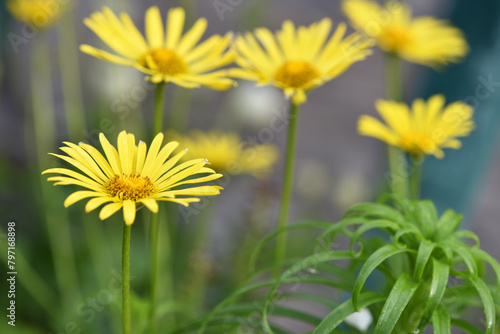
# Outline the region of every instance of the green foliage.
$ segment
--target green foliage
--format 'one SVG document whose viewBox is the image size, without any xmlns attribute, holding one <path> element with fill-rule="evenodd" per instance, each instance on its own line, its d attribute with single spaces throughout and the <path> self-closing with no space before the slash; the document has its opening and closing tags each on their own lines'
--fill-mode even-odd
<svg viewBox="0 0 500 334">
<path fill-rule="evenodd" d="M 429 201 L 412 201 L 398 197 L 392 197 L 381 203 L 361 203 L 349 208 L 341 220 L 333 224 L 322 222 L 305 222 L 283 228 L 271 234 L 260 243 L 253 255 L 250 267 L 252 274 L 246 283 L 204 318 L 176 329 L 175 333 L 190 332 L 195 330 L 199 333 L 215 333 L 223 329 L 225 333 L 238 332 L 288 333 L 293 331 L 279 326 L 276 320 L 283 317 L 302 322 L 310 326 L 312 334 L 335 333 L 361 333 L 344 321 L 354 312 L 367 308 L 373 316 L 374 320 L 368 331 L 372 333 L 422 333 L 426 327 L 432 326 L 434 333 L 451 333 L 451 327 L 457 327 L 468 333 L 494 333 L 497 314 L 500 306 L 496 293 L 500 285 L 500 265 L 495 259 L 480 249 L 478 237 L 472 232 L 459 229 L 462 216 L 449 209 L 439 217 L 434 205 Z M 266 273 L 277 272 L 275 267 L 254 275 L 257 259 L 266 244 L 280 234 L 302 229 L 321 229 L 313 248 L 313 254 L 297 260 L 284 270 L 279 277 L 262 279 Z M 462 315 L 477 307 L 482 308 L 486 316 L 480 324 L 472 324 L 463 319 Z M 496 275 L 495 285 L 488 285 L 485 280 L 487 263 Z M 300 309 L 292 308 L 290 302 L 299 300 L 308 305 L 316 303 L 316 307 Z M 348 237 L 348 250 L 338 250 L 339 236 Z M 322 318 L 314 312 L 320 307 L 329 309 L 328 314 Z M 304 288 L 312 284 L 320 287 L 312 292 Z M 248 303 L 256 298 L 259 302 Z"/>
</svg>

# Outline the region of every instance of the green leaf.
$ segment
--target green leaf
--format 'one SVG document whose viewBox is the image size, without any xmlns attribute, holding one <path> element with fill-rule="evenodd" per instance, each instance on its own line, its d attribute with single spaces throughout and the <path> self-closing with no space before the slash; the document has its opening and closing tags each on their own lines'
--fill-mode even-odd
<svg viewBox="0 0 500 334">
<path fill-rule="evenodd" d="M 356 312 L 353 307 L 353 304 L 351 298 L 340 305 L 327 315 L 313 332 L 313 334 L 329 334 L 350 315 Z M 383 301 L 385 298 L 385 296 L 371 292 L 367 292 L 360 295 L 359 298 L 358 305 L 362 308 L 367 307 L 375 303 Z"/>
<path fill-rule="evenodd" d="M 500 265 L 496 259 L 495 259 L 490 255 L 484 251 L 478 248 L 472 248 L 471 252 L 476 261 L 482 261 L 488 263 L 492 268 L 495 273 L 497 280 L 497 290 L 500 289 Z"/>
<path fill-rule="evenodd" d="M 428 200 L 423 200 L 425 201 L 420 201 L 415 204 L 414 212 L 414 216 L 416 221 L 420 228 L 423 232 L 423 235 L 427 238 L 431 238 L 434 233 L 435 229 L 435 225 L 438 219 L 436 209 L 433 203 Z"/>
<path fill-rule="evenodd" d="M 437 236 L 436 240 L 441 240 L 447 238 L 455 232 L 458 228 L 462 220 L 462 215 L 457 213 L 450 209 L 449 209 L 444 212 L 439 220 L 437 225 L 438 227 Z"/>
<path fill-rule="evenodd" d="M 453 241 L 448 243 L 453 250 L 455 254 L 456 254 L 463 260 L 467 267 L 469 271 L 472 275 L 477 275 L 478 271 L 476 262 L 472 254 L 471 249 L 472 248 L 467 247 L 461 242 L 457 240 L 458 241 Z"/>
<path fill-rule="evenodd" d="M 483 280 L 477 277 L 468 275 L 467 279 L 472 283 L 477 291 L 483 303 L 484 311 L 486 318 L 486 329 L 485 334 L 493 334 L 494 330 L 496 317 L 495 308 L 495 304 L 492 296 L 488 287 Z"/>
<path fill-rule="evenodd" d="M 255 266 L 261 251 L 264 245 L 281 234 L 286 233 L 292 230 L 310 228 L 315 228 L 326 229 L 332 226 L 332 222 L 314 221 L 307 221 L 285 226 L 269 234 L 260 240 L 256 246 L 250 257 L 248 269 L 250 273 L 255 271 Z"/>
<path fill-rule="evenodd" d="M 448 312 L 444 306 L 440 304 L 436 309 L 432 316 L 433 330 L 434 334 L 451 334 L 451 329 L 450 316 Z"/>
<path fill-rule="evenodd" d="M 355 283 L 352 297 L 354 310 L 359 311 L 358 298 L 362 288 L 366 280 L 371 273 L 384 261 L 388 258 L 397 254 L 412 251 L 404 248 L 399 248 L 394 245 L 390 244 L 383 247 L 374 252 L 366 261 L 360 271 L 357 278 Z"/>
<path fill-rule="evenodd" d="M 330 245 L 330 241 L 325 241 L 327 238 L 331 240 L 336 234 L 341 232 L 349 226 L 352 225 L 359 225 L 368 222 L 368 220 L 360 217 L 354 217 L 350 218 L 345 218 L 336 223 L 333 224 L 329 227 L 323 232 L 319 235 L 314 244 L 313 248 L 316 252 L 321 246 L 321 251 L 329 250 Z M 325 248 L 325 244 L 327 245 Z"/>
<path fill-rule="evenodd" d="M 413 234 L 419 240 L 423 239 L 423 236 L 421 232 L 416 226 L 412 225 L 406 225 L 405 227 L 401 229 L 396 233 L 394 237 L 394 241 L 395 243 L 399 243 L 399 239 L 408 234 Z"/>
<path fill-rule="evenodd" d="M 414 273 L 414 278 L 418 280 L 422 278 L 423 273 L 430 257 L 436 245 L 432 242 L 426 239 L 422 239 L 418 250 L 417 255 Z"/>
<path fill-rule="evenodd" d="M 269 307 L 273 300 L 275 294 L 278 288 L 286 279 L 295 274 L 305 269 L 312 268 L 323 262 L 327 262 L 336 260 L 340 260 L 351 259 L 352 257 L 351 252 L 341 251 L 333 251 L 327 252 L 317 253 L 302 260 L 298 262 L 284 272 L 281 276 L 275 283 L 273 287 L 270 291 L 264 305 L 263 312 L 263 326 L 266 331 L 270 333 L 273 333 L 270 327 L 268 320 Z M 294 278 L 299 280 L 300 283 L 301 278 Z"/>
<path fill-rule="evenodd" d="M 463 330 L 468 334 L 483 334 L 483 331 L 466 321 L 461 319 L 451 319 L 451 326 L 462 329 Z"/>
<path fill-rule="evenodd" d="M 472 246 L 477 248 L 480 247 L 480 242 L 479 238 L 476 234 L 471 231 L 465 230 L 461 230 L 454 233 L 454 237 L 457 239 L 470 239 L 474 241 L 476 245 Z"/>
<path fill-rule="evenodd" d="M 449 277 L 449 265 L 438 260 L 432 257 L 433 268 L 433 272 L 430 290 L 429 295 L 422 317 L 418 326 L 418 330 L 423 330 L 430 320 L 435 310 L 440 303 L 446 290 L 447 284 Z"/>
<path fill-rule="evenodd" d="M 380 220 L 375 220 L 364 224 L 361 226 L 356 230 L 351 238 L 350 246 L 350 250 L 354 255 L 353 247 L 359 237 L 363 234 L 372 229 L 377 229 L 375 228 L 381 229 L 388 228 L 394 230 L 398 230 L 400 227 L 400 225 L 396 223 L 387 220 L 379 219 Z"/>
<path fill-rule="evenodd" d="M 361 216 L 369 218 L 378 219 L 384 219 L 395 222 L 400 222 L 404 221 L 404 219 L 400 212 L 384 204 L 374 203 L 360 203 L 352 206 L 347 210 L 343 217 L 356 216 Z"/>
<path fill-rule="evenodd" d="M 413 280 L 407 273 L 403 273 L 400 277 L 392 289 L 384 305 L 373 334 L 387 334 L 392 332 L 402 313 L 421 282 Z"/>
</svg>

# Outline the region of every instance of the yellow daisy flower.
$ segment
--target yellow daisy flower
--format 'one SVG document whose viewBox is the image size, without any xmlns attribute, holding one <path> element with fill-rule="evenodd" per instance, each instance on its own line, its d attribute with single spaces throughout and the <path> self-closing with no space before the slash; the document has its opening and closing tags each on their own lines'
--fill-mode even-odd
<svg viewBox="0 0 500 334">
<path fill-rule="evenodd" d="M 259 178 L 267 176 L 278 159 L 279 151 L 276 146 L 269 144 L 257 145 L 248 147 L 241 140 L 239 135 L 235 133 L 226 133 L 219 131 L 201 132 L 203 131 L 193 131 L 186 135 L 180 135 L 174 132 L 167 133 L 167 138 L 172 138 L 189 148 L 188 152 L 183 158 L 190 159 L 201 154 L 207 158 L 210 162 L 210 167 L 219 172 L 226 172 L 232 175 L 243 174 L 250 174 Z"/>
<path fill-rule="evenodd" d="M 197 202 L 201 199 L 191 196 L 210 196 L 219 194 L 221 187 L 215 186 L 191 186 L 192 184 L 203 183 L 220 178 L 222 174 L 217 174 L 211 169 L 204 166 L 209 162 L 205 159 L 198 159 L 190 160 L 175 166 L 187 151 L 187 148 L 169 159 L 170 154 L 176 149 L 179 143 L 171 141 L 162 147 L 163 134 L 158 134 L 154 139 L 149 150 L 144 142 L 140 141 L 137 145 L 133 134 L 128 134 L 124 131 L 118 135 L 117 149 L 109 143 L 105 136 L 101 133 L 99 139 L 105 154 L 104 156 L 93 146 L 82 143 L 76 145 L 65 141 L 66 146 L 60 149 L 68 155 L 51 154 L 75 166 L 79 171 L 63 168 L 54 168 L 46 170 L 41 174 L 63 174 L 48 178 L 48 181 L 56 181 L 55 185 L 75 185 L 88 189 L 72 193 L 63 204 L 67 207 L 83 199 L 92 198 L 86 203 L 85 211 L 89 212 L 108 202 L 101 210 L 99 216 L 102 221 L 123 208 L 124 221 L 128 225 L 134 224 L 136 210 L 144 206 L 154 213 L 158 212 L 158 201 L 169 201 L 187 206 L 193 202 Z M 177 188 L 183 186 L 181 190 Z"/>
<path fill-rule="evenodd" d="M 68 2 L 64 3 L 56 0 L 8 0 L 6 4 L 7 8 L 11 15 L 19 21 L 38 29 L 44 29 L 50 27 L 61 15 L 67 7 Z"/>
<path fill-rule="evenodd" d="M 354 63 L 362 60 L 371 53 L 372 41 L 362 40 L 361 35 L 355 33 L 343 39 L 346 29 L 346 24 L 340 24 L 331 38 L 329 38 L 332 27 L 332 21 L 326 18 L 318 22 L 314 23 L 308 27 L 302 26 L 296 28 L 291 21 L 285 21 L 282 26 L 282 30 L 273 35 L 268 29 L 262 28 L 257 29 L 254 34 L 248 33 L 236 39 L 234 47 L 238 54 L 237 63 L 241 68 L 232 69 L 231 74 L 235 77 L 255 81 L 260 85 L 271 85 L 281 88 L 287 97 L 291 97 L 294 104 L 298 105 L 307 102 L 306 92 L 318 87 L 340 75 Z"/>
<path fill-rule="evenodd" d="M 215 89 L 224 90 L 235 84 L 232 80 L 226 77 L 226 71 L 218 69 L 233 62 L 234 54 L 227 50 L 233 36 L 230 32 L 224 36 L 214 35 L 202 43 L 198 44 L 207 27 L 207 21 L 203 18 L 198 19 L 192 28 L 183 35 L 185 12 L 182 8 L 174 8 L 169 10 L 165 30 L 158 7 L 154 6 L 148 9 L 145 15 L 145 39 L 135 26 L 128 14 L 122 12 L 119 18 L 110 9 L 105 7 L 102 11 L 92 14 L 90 18 L 85 19 L 84 23 L 105 43 L 120 56 L 86 45 L 81 45 L 81 51 L 101 59 L 122 65 L 134 67 L 147 74 L 153 83 L 170 82 L 186 88 L 196 88 L 202 85 Z"/>
<path fill-rule="evenodd" d="M 457 62 L 468 53 L 469 47 L 461 30 L 452 26 L 446 21 L 427 16 L 412 18 L 412 10 L 408 5 L 396 0 L 390 0 L 383 6 L 372 0 L 344 0 L 342 4 L 343 10 L 355 28 L 377 41 L 379 47 L 386 52 L 395 54 L 408 61 L 434 67 L 440 65 L 445 65 L 451 62 Z"/>
<path fill-rule="evenodd" d="M 445 107 L 445 99 L 443 95 L 434 95 L 426 102 L 420 98 L 413 102 L 411 109 L 406 104 L 393 101 L 377 100 L 376 107 L 386 124 L 370 116 L 364 115 L 360 117 L 358 125 L 358 132 L 362 135 L 373 137 L 381 140 L 392 146 L 396 146 L 415 156 L 433 155 L 440 159 L 444 157 L 443 148 L 459 149 L 462 143 L 456 138 L 468 136 L 475 126 L 472 119 L 473 113 L 473 108 L 463 102 L 454 102 Z"/>
</svg>

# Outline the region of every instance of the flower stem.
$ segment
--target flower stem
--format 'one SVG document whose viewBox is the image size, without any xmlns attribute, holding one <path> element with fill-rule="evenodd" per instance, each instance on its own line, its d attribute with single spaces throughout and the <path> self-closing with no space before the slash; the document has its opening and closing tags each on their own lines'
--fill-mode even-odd
<svg viewBox="0 0 500 334">
<path fill-rule="evenodd" d="M 151 266 L 150 289 L 150 315 L 149 313 L 150 321 L 150 333 L 152 334 L 156 332 L 156 319 L 157 287 L 158 265 L 158 227 L 159 213 L 151 213 L 150 236 L 151 234 Z"/>
<path fill-rule="evenodd" d="M 291 105 L 289 126 L 286 155 L 284 180 L 282 193 L 280 214 L 278 224 L 278 228 L 281 229 L 287 225 L 293 185 L 294 166 L 295 156 L 296 137 L 299 109 L 298 105 L 292 103 Z M 285 256 L 287 236 L 287 233 L 281 233 L 277 238 L 274 265 L 275 263 L 275 275 L 277 275 L 279 266 Z"/>
<path fill-rule="evenodd" d="M 408 196 L 409 192 L 407 166 L 405 153 L 399 147 L 389 146 L 388 149 L 388 154 L 390 177 L 390 182 L 392 193 L 403 196 Z M 397 101 L 402 101 L 401 63 L 396 54 L 386 54 L 386 93 L 388 98 Z"/>
<path fill-rule="evenodd" d="M 159 133 L 163 131 L 164 125 L 164 116 L 163 89 L 165 85 L 164 81 L 161 83 L 157 84 L 155 95 L 155 112 L 154 119 L 153 134 L 153 138 Z"/>
<path fill-rule="evenodd" d="M 421 176 L 422 165 L 424 160 L 424 156 L 422 155 L 417 156 L 413 155 L 411 157 L 411 163 L 410 186 L 410 199 L 414 200 L 418 200 L 420 198 Z"/>
<path fill-rule="evenodd" d="M 156 315 L 157 293 L 158 262 L 158 249 L 159 241 L 158 243 L 159 235 L 158 231 L 159 217 L 159 213 L 151 213 L 150 230 L 151 254 L 151 266 L 150 289 L 150 311 L 149 315 L 150 331 L 151 334 L 156 333 Z M 155 95 L 155 113 L 153 131 L 153 138 L 159 133 L 163 131 L 164 121 L 164 109 L 163 89 L 166 83 L 161 83 L 157 85 Z M 170 240 L 167 240 L 168 245 L 165 247 L 170 247 Z M 170 259 L 170 254 L 167 255 Z"/>
<path fill-rule="evenodd" d="M 130 303 L 130 244 L 131 226 L 124 224 L 123 231 L 122 256 L 122 294 L 123 334 L 131 334 L 131 326 Z"/>
</svg>

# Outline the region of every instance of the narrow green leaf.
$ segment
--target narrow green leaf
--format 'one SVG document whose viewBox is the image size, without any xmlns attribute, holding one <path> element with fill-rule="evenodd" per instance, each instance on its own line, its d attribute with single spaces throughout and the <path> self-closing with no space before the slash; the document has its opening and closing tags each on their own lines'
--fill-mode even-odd
<svg viewBox="0 0 500 334">
<path fill-rule="evenodd" d="M 414 278 L 418 280 L 422 278 L 423 273 L 430 257 L 436 245 L 432 242 L 426 239 L 422 239 L 418 250 L 417 255 L 414 273 Z"/>
<path fill-rule="evenodd" d="M 404 248 L 399 248 L 396 246 L 391 244 L 383 247 L 374 252 L 366 261 L 360 271 L 357 278 L 354 286 L 353 295 L 352 299 L 353 303 L 354 310 L 359 311 L 358 298 L 362 288 L 366 280 L 371 273 L 384 261 L 388 258 L 397 254 L 412 251 Z"/>
<path fill-rule="evenodd" d="M 356 312 L 353 307 L 353 304 L 351 298 L 340 305 L 327 315 L 313 332 L 313 334 L 329 334 L 339 325 L 350 315 Z M 383 301 L 385 298 L 385 296 L 371 292 L 367 292 L 360 295 L 359 298 L 358 305 L 362 308 L 367 307 L 375 303 Z"/>
<path fill-rule="evenodd" d="M 477 261 L 482 261 L 488 263 L 492 268 L 495 273 L 497 280 L 497 290 L 500 289 L 500 266 L 499 262 L 490 255 L 484 251 L 478 248 L 474 248 L 472 249 L 471 250 L 472 254 L 476 260 Z"/>
<path fill-rule="evenodd" d="M 454 233 L 454 237 L 457 239 L 470 239 L 474 241 L 475 243 L 474 247 L 480 248 L 480 242 L 479 238 L 476 234 L 471 231 L 465 230 L 460 230 Z"/>
<path fill-rule="evenodd" d="M 463 216 L 457 213 L 450 209 L 447 209 L 442 215 L 438 222 L 438 232 L 437 230 L 438 238 L 441 239 L 446 238 L 453 234 L 458 228 L 462 220 Z"/>
<path fill-rule="evenodd" d="M 484 334 L 483 331 L 466 321 L 461 319 L 451 319 L 451 326 L 462 329 L 463 330 L 468 334 Z"/>
<path fill-rule="evenodd" d="M 409 301 L 421 282 L 413 280 L 407 273 L 403 273 L 400 277 L 392 289 L 384 305 L 373 334 L 386 334 L 391 333 Z"/>
<path fill-rule="evenodd" d="M 379 219 L 380 220 L 375 220 L 364 224 L 362 225 L 356 230 L 351 238 L 350 246 L 350 250 L 354 255 L 353 247 L 359 237 L 363 234 L 372 229 L 382 229 L 386 228 L 394 230 L 398 230 L 400 227 L 400 225 L 396 223 L 387 220 Z"/>
<path fill-rule="evenodd" d="M 486 329 L 485 334 L 494 334 L 496 316 L 495 309 L 495 304 L 492 296 L 488 287 L 484 281 L 477 277 L 469 275 L 467 278 L 474 286 L 478 293 L 483 303 L 484 311 L 486 318 Z"/>
<path fill-rule="evenodd" d="M 395 243 L 399 243 L 399 239 L 408 234 L 413 234 L 418 240 L 423 239 L 423 236 L 421 232 L 416 226 L 412 225 L 405 225 L 405 227 L 401 229 L 396 233 L 394 237 L 394 241 Z"/>
<path fill-rule="evenodd" d="M 450 316 L 448 312 L 444 306 L 440 304 L 436 309 L 433 314 L 432 318 L 433 328 L 433 333 L 436 334 L 451 334 L 451 329 Z"/>
<path fill-rule="evenodd" d="M 431 201 L 427 200 L 416 202 L 414 210 L 414 216 L 416 221 L 420 228 L 424 233 L 423 233 L 426 238 L 431 238 L 434 233 L 436 227 L 437 219 L 437 213 L 436 209 L 434 205 Z"/>
<path fill-rule="evenodd" d="M 471 251 L 471 248 L 465 246 L 462 242 L 458 241 L 454 241 L 449 243 L 451 248 L 453 249 L 455 254 L 456 254 L 463 260 L 467 267 L 469 271 L 472 275 L 477 275 L 478 271 L 476 262 Z"/>
<path fill-rule="evenodd" d="M 400 212 L 394 209 L 387 205 L 378 203 L 360 203 L 352 206 L 348 209 L 344 215 L 344 217 L 355 216 L 361 216 L 368 217 L 376 219 L 386 219 L 390 221 L 396 222 L 400 222 L 404 221 L 403 217 Z"/>
<path fill-rule="evenodd" d="M 351 253 L 346 251 L 333 251 L 327 252 L 317 253 L 302 260 L 298 262 L 284 272 L 281 276 L 275 283 L 273 287 L 270 291 L 264 305 L 263 312 L 263 326 L 265 330 L 269 333 L 273 333 L 273 332 L 269 324 L 268 317 L 269 308 L 273 300 L 275 294 L 279 286 L 291 276 L 305 269 L 313 268 L 322 263 L 336 260 L 340 260 L 351 259 L 352 257 Z M 301 278 L 296 278 L 298 283 L 300 283 Z"/>
<path fill-rule="evenodd" d="M 333 224 L 320 234 L 313 245 L 313 249 L 317 252 L 320 247 L 320 251 L 325 251 L 329 249 L 330 245 L 330 241 L 336 234 L 341 232 L 351 225 L 359 225 L 368 222 L 368 220 L 361 217 L 353 217 L 351 218 L 344 218 L 336 223 Z"/>
<path fill-rule="evenodd" d="M 423 330 L 430 320 L 435 310 L 440 304 L 446 289 L 449 276 L 449 272 L 450 266 L 434 258 L 432 258 L 433 268 L 433 272 L 430 290 L 429 295 L 422 317 L 418 326 L 418 330 Z"/>
<path fill-rule="evenodd" d="M 260 253 L 264 245 L 281 234 L 286 233 L 292 230 L 308 228 L 315 228 L 326 229 L 332 226 L 332 222 L 314 221 L 305 221 L 307 222 L 302 222 L 291 225 L 285 226 L 269 234 L 263 238 L 259 241 L 251 255 L 249 263 L 249 272 L 253 272 L 255 269 L 256 263 L 258 259 Z"/>
</svg>

